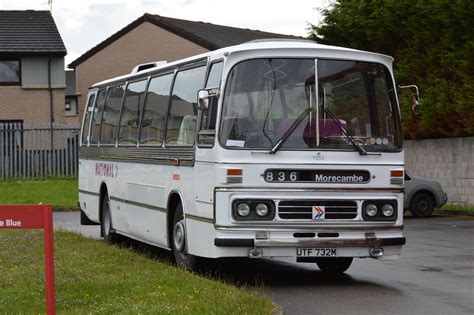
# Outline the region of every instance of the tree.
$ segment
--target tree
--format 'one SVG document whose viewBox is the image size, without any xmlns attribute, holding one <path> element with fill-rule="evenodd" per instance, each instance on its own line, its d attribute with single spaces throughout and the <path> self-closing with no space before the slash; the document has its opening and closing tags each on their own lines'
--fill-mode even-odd
<svg viewBox="0 0 474 315">
<path fill-rule="evenodd" d="M 422 116 L 415 119 L 410 113 L 410 104 L 407 95 L 402 94 L 400 101 L 405 137 L 410 139 L 432 137 L 450 137 L 474 135 L 474 1 L 466 0 L 399 1 L 395 0 L 337 0 L 328 8 L 322 10 L 323 19 L 320 25 L 311 25 L 309 37 L 321 43 L 342 46 L 388 54 L 395 58 L 394 68 L 397 84 L 416 84 L 420 86 Z"/>
</svg>

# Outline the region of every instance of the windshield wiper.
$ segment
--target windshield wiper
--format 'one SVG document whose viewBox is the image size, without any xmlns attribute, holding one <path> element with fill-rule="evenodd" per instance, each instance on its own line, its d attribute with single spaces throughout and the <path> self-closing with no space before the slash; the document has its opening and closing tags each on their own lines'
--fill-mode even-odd
<svg viewBox="0 0 474 315">
<path fill-rule="evenodd" d="M 293 123 L 287 130 L 284 134 L 277 142 L 273 147 L 269 153 L 270 154 L 275 154 L 283 145 L 288 139 L 291 135 L 301 123 L 304 119 L 312 110 L 309 106 Z"/>
<path fill-rule="evenodd" d="M 340 122 L 327 108 L 323 108 L 323 111 L 330 117 L 332 121 L 334 121 L 339 128 L 353 146 L 356 148 L 360 155 L 368 155 L 368 154 L 364 148 L 359 144 L 355 142 L 354 138 L 348 133 L 347 132 Z"/>
</svg>

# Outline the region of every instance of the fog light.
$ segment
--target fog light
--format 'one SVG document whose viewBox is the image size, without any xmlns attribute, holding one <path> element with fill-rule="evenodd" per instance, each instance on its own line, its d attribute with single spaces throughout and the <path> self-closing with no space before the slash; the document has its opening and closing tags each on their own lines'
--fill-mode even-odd
<svg viewBox="0 0 474 315">
<path fill-rule="evenodd" d="M 256 212 L 259 216 L 263 217 L 267 215 L 269 210 L 267 205 L 264 203 L 259 203 L 258 205 L 257 203 L 256 209 L 255 207 Z"/>
<path fill-rule="evenodd" d="M 240 203 L 237 207 L 237 212 L 239 216 L 244 217 L 248 216 L 250 212 L 250 208 L 248 204 L 246 203 Z"/>
<path fill-rule="evenodd" d="M 389 217 L 393 215 L 394 213 L 394 207 L 390 204 L 384 204 L 382 208 L 382 212 L 384 216 Z"/>
<path fill-rule="evenodd" d="M 382 257 L 384 253 L 383 248 L 375 247 L 369 250 L 370 255 L 375 258 Z"/>
<path fill-rule="evenodd" d="M 374 204 L 367 204 L 365 208 L 365 210 L 366 214 L 370 217 L 375 217 L 373 216 L 377 215 L 378 210 L 376 205 Z"/>
</svg>

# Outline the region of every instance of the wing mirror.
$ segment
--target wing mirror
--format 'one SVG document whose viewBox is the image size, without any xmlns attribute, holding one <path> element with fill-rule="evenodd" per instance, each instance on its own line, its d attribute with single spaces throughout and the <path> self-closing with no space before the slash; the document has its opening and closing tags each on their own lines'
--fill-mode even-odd
<svg viewBox="0 0 474 315">
<path fill-rule="evenodd" d="M 411 97 L 411 110 L 412 114 L 416 117 L 419 116 L 420 112 L 419 105 L 419 91 L 417 86 L 415 85 L 407 85 L 405 86 L 399 86 L 398 88 L 399 92 L 401 89 L 407 89 L 405 88 L 414 89 L 415 91 L 415 95 L 414 93 Z"/>
<path fill-rule="evenodd" d="M 199 111 L 200 110 L 207 110 L 209 107 L 209 99 L 210 95 L 208 90 L 203 89 L 198 91 L 198 102 L 197 102 Z"/>
</svg>

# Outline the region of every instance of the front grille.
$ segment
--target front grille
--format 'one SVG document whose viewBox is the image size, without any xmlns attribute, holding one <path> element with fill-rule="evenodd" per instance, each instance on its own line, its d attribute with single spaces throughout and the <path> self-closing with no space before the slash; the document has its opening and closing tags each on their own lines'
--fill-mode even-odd
<svg viewBox="0 0 474 315">
<path fill-rule="evenodd" d="M 325 219 L 354 219 L 357 215 L 357 203 L 354 201 L 343 201 L 339 200 L 335 201 L 329 200 L 293 200 L 289 201 L 280 201 L 278 205 L 278 215 L 281 219 L 302 220 L 312 220 L 312 206 L 325 206 Z"/>
</svg>

